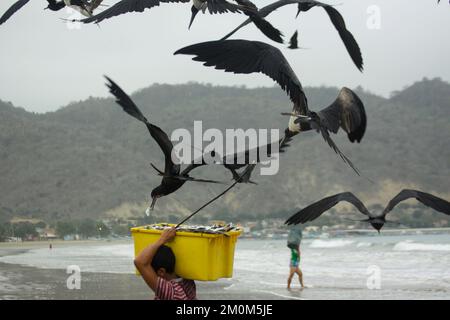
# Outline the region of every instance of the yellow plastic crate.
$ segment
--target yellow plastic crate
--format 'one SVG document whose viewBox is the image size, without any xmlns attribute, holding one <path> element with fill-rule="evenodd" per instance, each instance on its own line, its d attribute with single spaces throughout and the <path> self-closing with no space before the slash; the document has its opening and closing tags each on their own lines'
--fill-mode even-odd
<svg viewBox="0 0 450 320">
<path fill-rule="evenodd" d="M 165 244 L 173 249 L 176 259 L 175 273 L 179 276 L 186 279 L 204 281 L 215 281 L 221 278 L 231 278 L 233 274 L 234 255 L 235 247 L 238 238 L 242 232 L 240 229 L 225 233 L 227 235 L 186 232 L 179 231 L 173 241 Z M 131 228 L 131 230 L 134 240 L 135 252 L 136 257 L 144 248 L 158 240 L 162 232 L 161 230 L 147 229 L 147 226 Z"/>
</svg>

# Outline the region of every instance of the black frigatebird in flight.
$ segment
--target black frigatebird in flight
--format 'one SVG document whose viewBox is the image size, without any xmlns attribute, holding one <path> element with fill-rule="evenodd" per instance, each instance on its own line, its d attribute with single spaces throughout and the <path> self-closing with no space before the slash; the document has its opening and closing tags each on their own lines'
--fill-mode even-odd
<svg viewBox="0 0 450 320">
<path fill-rule="evenodd" d="M 141 112 L 129 96 L 113 81 L 110 78 L 106 77 L 108 82 L 106 86 L 110 89 L 110 93 L 116 98 L 116 103 L 120 105 L 125 112 L 146 125 L 152 138 L 157 142 L 163 153 L 165 158 L 165 166 L 164 171 L 158 170 L 152 163 L 152 167 L 163 177 L 160 185 L 152 190 L 151 194 L 152 202 L 149 208 L 153 209 L 158 198 L 168 195 L 176 191 L 184 185 L 188 181 L 215 183 L 221 183 L 216 181 L 193 178 L 189 176 L 189 172 L 203 164 L 196 165 L 196 164 L 189 165 L 185 170 L 181 171 L 181 165 L 173 162 L 172 157 L 173 145 L 167 134 L 160 128 L 150 123 L 147 119 Z"/>
<path fill-rule="evenodd" d="M 348 202 L 355 206 L 360 212 L 369 218 L 360 222 L 369 222 L 375 230 L 379 232 L 387 221 L 386 216 L 398 203 L 411 198 L 415 198 L 423 204 L 435 210 L 450 216 L 450 203 L 447 201 L 430 194 L 416 190 L 404 189 L 390 201 L 382 213 L 378 214 L 372 214 L 356 196 L 350 192 L 341 193 L 325 198 L 301 210 L 287 220 L 286 224 L 290 225 L 302 223 L 301 224 L 317 219 L 321 214 L 330 209 L 342 201 Z"/>
<path fill-rule="evenodd" d="M 48 9 L 52 11 L 58 11 L 66 7 L 70 7 L 78 11 L 82 14 L 88 17 L 93 15 L 93 11 L 100 6 L 103 0 L 94 0 L 90 1 L 84 0 L 62 0 L 58 1 L 54 0 L 47 0 L 48 6 L 44 9 Z M 28 3 L 31 0 L 19 0 L 12 5 L 0 18 L 0 25 L 4 23 L 13 15 Z"/>
<path fill-rule="evenodd" d="M 286 134 L 275 143 L 270 143 L 251 149 L 247 149 L 243 152 L 239 152 L 222 157 L 221 164 L 232 173 L 233 179 L 239 183 L 248 183 L 257 184 L 250 180 L 253 171 L 258 163 L 268 160 L 277 154 L 285 153 L 292 139 L 289 133 Z M 236 172 L 243 167 L 247 167 L 240 173 Z M 273 147 L 278 144 L 278 150 L 272 150 Z"/>
<path fill-rule="evenodd" d="M 314 7 L 321 7 L 325 10 L 334 26 L 338 32 L 349 54 L 357 68 L 361 71 L 363 70 L 363 60 L 360 48 L 354 37 L 349 30 L 347 30 L 345 22 L 341 14 L 332 6 L 321 2 L 310 0 L 279 0 L 260 9 L 258 12 L 261 17 L 265 18 L 273 12 L 284 6 L 297 3 L 298 7 L 297 17 L 300 12 L 305 12 Z M 243 27 L 252 22 L 248 19 L 220 40 L 225 40 L 227 39 Z"/>
<path fill-rule="evenodd" d="M 347 88 L 343 88 L 334 102 L 328 107 L 319 112 L 309 111 L 307 100 L 301 84 L 295 73 L 280 50 L 268 44 L 256 41 L 238 40 L 220 40 L 201 43 L 189 46 L 176 51 L 175 54 L 194 55 L 193 61 L 203 61 L 205 66 L 213 66 L 218 69 L 239 74 L 262 73 L 268 76 L 278 83 L 284 91 L 286 91 L 293 103 L 293 109 L 291 113 L 283 113 L 290 116 L 289 126 L 285 131 L 285 137 L 291 137 L 305 131 L 314 130 L 319 132 L 334 151 L 358 174 L 360 173 L 353 164 L 339 149 L 331 138 L 330 132 L 337 133 L 340 127 L 346 131 L 351 142 L 360 142 L 365 133 L 367 121 L 363 103 L 353 91 Z"/>
<path fill-rule="evenodd" d="M 237 13 L 244 13 L 249 17 L 249 21 L 254 23 L 264 34 L 272 40 L 283 44 L 282 33 L 260 16 L 256 6 L 248 0 L 236 0 L 237 4 L 232 3 L 225 0 L 192 0 L 193 4 L 191 8 L 192 15 L 189 26 L 189 29 L 199 11 L 206 12 L 207 9 L 210 14 Z M 106 19 L 133 12 L 144 12 L 146 8 L 147 10 L 165 3 L 189 3 L 191 0 L 122 0 L 100 13 L 88 18 L 79 20 L 84 23 L 99 23 Z"/>
</svg>

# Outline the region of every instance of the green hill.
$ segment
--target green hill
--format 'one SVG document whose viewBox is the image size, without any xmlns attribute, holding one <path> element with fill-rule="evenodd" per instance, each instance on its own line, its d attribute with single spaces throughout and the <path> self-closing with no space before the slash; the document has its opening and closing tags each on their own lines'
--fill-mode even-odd
<svg viewBox="0 0 450 320">
<path fill-rule="evenodd" d="M 0 215 L 42 218 L 47 220 L 90 217 L 142 215 L 152 188 L 158 184 L 160 179 L 150 167 L 150 161 L 163 168 L 162 154 L 144 126 L 124 113 L 111 99 L 90 98 L 50 113 L 34 114 L 0 101 Z M 298 207 L 308 204 L 324 196 L 342 191 L 353 191 L 369 204 L 383 204 L 403 187 L 414 187 L 450 198 L 450 85 L 438 79 L 423 79 L 387 99 L 356 89 L 365 104 L 368 116 L 368 130 L 361 145 L 352 145 L 342 132 L 334 140 L 360 169 L 365 177 L 357 177 L 327 145 L 318 134 L 311 132 L 296 137 L 287 153 L 282 154 L 280 172 L 275 176 L 259 176 L 256 169 L 254 179 L 259 185 L 241 185 L 206 210 L 203 215 L 216 217 L 271 216 L 286 217 Z M 279 88 L 250 89 L 233 87 L 216 87 L 192 83 L 184 85 L 155 85 L 132 94 L 134 99 L 148 119 L 167 131 L 183 127 L 192 130 L 194 120 L 202 120 L 204 128 L 284 128 L 288 120 L 279 113 L 292 109 L 289 100 Z M 190 183 L 171 196 L 159 200 L 154 214 L 162 216 L 186 214 L 224 189 L 224 185 L 210 185 Z M 330 104 L 338 94 L 338 88 L 306 88 L 311 110 L 318 110 Z M 210 167 L 196 170 L 191 175 L 229 181 L 232 176 L 222 168 Z"/>
</svg>

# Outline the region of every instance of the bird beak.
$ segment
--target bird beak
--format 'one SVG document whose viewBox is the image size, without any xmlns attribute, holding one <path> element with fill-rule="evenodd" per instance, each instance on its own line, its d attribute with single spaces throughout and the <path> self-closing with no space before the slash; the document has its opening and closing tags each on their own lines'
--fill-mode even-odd
<svg viewBox="0 0 450 320">
<path fill-rule="evenodd" d="M 157 199 L 159 198 L 155 196 L 152 200 L 152 202 L 150 206 L 150 210 L 152 210 L 153 212 Z"/>
<path fill-rule="evenodd" d="M 195 18 L 199 11 L 198 9 L 197 9 L 193 6 L 191 10 L 192 13 L 191 18 L 188 29 L 190 29 Z"/>
</svg>

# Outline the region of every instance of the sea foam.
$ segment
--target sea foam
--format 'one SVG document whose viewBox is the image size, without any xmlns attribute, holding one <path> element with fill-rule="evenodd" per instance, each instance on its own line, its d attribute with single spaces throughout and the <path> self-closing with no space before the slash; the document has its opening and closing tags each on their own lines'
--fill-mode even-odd
<svg viewBox="0 0 450 320">
<path fill-rule="evenodd" d="M 412 241 L 408 240 L 406 241 L 402 241 L 396 244 L 393 248 L 394 251 L 450 251 L 450 244 L 438 244 L 416 243 Z"/>
</svg>

